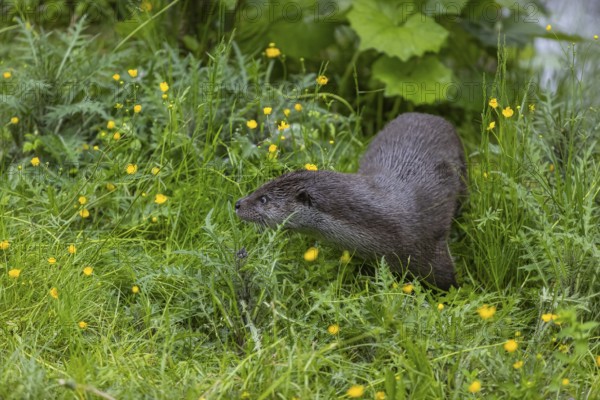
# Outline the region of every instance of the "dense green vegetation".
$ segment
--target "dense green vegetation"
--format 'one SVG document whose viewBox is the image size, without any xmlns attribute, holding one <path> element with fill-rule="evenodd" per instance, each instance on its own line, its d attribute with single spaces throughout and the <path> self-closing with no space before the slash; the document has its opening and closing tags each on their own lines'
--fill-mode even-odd
<svg viewBox="0 0 600 400">
<path fill-rule="evenodd" d="M 376 40 L 366 49 L 369 12 L 395 16 L 381 1 L 379 10 L 366 10 L 369 1 L 339 2 L 335 19 L 316 26 L 297 26 L 288 21 L 242 19 L 253 2 L 126 2 L 103 1 L 78 3 L 16 2 L 2 11 L 0 69 L 0 399 L 76 398 L 299 399 L 325 398 L 600 398 L 600 231 L 599 105 L 592 61 L 600 54 L 598 41 L 571 37 L 538 26 L 486 20 L 477 11 L 503 2 L 458 0 L 463 23 L 440 12 L 427 22 L 439 25 L 439 43 L 421 53 L 398 54 L 400 44 Z M 358 260 L 344 260 L 340 251 L 306 236 L 277 231 L 259 231 L 235 218 L 232 203 L 269 179 L 311 163 L 322 169 L 354 172 L 371 134 L 397 113 L 410 110 L 426 111 L 445 116 L 457 125 L 468 154 L 470 196 L 455 224 L 450 245 L 457 264 L 460 287 L 444 293 L 390 272 L 383 262 L 373 271 Z M 551 92 L 538 88 L 534 69 L 524 68 L 532 58 L 531 38 L 537 35 L 578 41 L 563 43 L 567 68 Z M 449 82 L 475 96 L 426 98 L 405 96 L 398 85 L 423 82 L 430 84 Z M 438 71 L 444 82 L 425 74 L 399 79 L 388 72 L 417 65 L 421 72 Z M 390 24 L 407 31 L 406 21 L 390 19 Z M 292 3 L 312 8 L 316 2 Z"/>
</svg>

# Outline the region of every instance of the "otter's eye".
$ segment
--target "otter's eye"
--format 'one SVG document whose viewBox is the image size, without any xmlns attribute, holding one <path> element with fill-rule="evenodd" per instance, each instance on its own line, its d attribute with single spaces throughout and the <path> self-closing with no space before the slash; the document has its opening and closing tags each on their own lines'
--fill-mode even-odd
<svg viewBox="0 0 600 400">
<path fill-rule="evenodd" d="M 265 204 L 269 201 L 268 200 L 267 196 L 264 196 L 264 195 L 259 198 L 259 199 L 261 203 L 261 204 Z"/>
</svg>

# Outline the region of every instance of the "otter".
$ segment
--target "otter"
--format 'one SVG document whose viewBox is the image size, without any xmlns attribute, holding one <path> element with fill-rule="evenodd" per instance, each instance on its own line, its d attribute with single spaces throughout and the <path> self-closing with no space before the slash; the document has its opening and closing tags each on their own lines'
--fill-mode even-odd
<svg viewBox="0 0 600 400">
<path fill-rule="evenodd" d="M 364 259 L 383 258 L 398 273 L 406 267 L 411 274 L 422 278 L 445 291 L 456 284 L 453 261 L 448 248 L 447 241 L 453 219 L 459 209 L 461 197 L 466 194 L 466 170 L 463 146 L 453 126 L 441 117 L 420 113 L 405 113 L 392 120 L 374 138 L 362 158 L 357 173 L 342 173 L 330 171 L 299 171 L 287 173 L 265 184 L 252 193 L 236 202 L 235 211 L 239 218 L 271 228 L 281 224 L 287 229 L 317 236 Z"/>
</svg>

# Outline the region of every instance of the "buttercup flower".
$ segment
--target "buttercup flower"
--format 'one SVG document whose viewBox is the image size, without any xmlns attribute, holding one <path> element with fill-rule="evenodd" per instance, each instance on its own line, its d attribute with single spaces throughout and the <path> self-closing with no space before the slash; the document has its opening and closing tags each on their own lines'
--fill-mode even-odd
<svg viewBox="0 0 600 400">
<path fill-rule="evenodd" d="M 264 107 L 263 109 L 263 113 L 266 115 L 270 115 L 272 112 L 272 107 Z"/>
<path fill-rule="evenodd" d="M 510 105 L 502 110 L 502 113 L 505 118 L 509 118 L 513 116 L 514 112 L 511 108 Z"/>
<path fill-rule="evenodd" d="M 136 294 L 140 292 L 140 290 L 139 286 L 135 285 L 132 288 L 132 293 Z"/>
<path fill-rule="evenodd" d="M 79 215 L 84 219 L 88 218 L 90 215 L 90 214 L 89 210 L 84 208 L 85 209 L 83 209 L 79 211 Z"/>
<path fill-rule="evenodd" d="M 113 80 L 118 81 L 120 80 L 120 75 L 117 73 L 116 73 L 112 76 Z"/>
<path fill-rule="evenodd" d="M 326 76 L 322 75 L 321 75 L 316 78 L 317 85 L 323 86 L 327 84 L 328 82 L 328 78 Z"/>
<path fill-rule="evenodd" d="M 140 113 L 142 109 L 142 106 L 138 104 L 136 105 L 135 105 L 133 109 L 134 113 Z"/>
<path fill-rule="evenodd" d="M 353 385 L 348 389 L 347 393 L 348 397 L 353 398 L 358 398 L 363 396 L 365 390 L 363 385 Z"/>
<path fill-rule="evenodd" d="M 79 204 L 81 205 L 85 205 L 87 202 L 87 198 L 84 196 L 80 196 L 78 199 Z"/>
<path fill-rule="evenodd" d="M 316 260 L 318 256 L 319 251 L 318 249 L 314 247 L 311 247 L 305 252 L 304 257 L 305 261 L 311 262 Z"/>
<path fill-rule="evenodd" d="M 19 123 L 19 118 L 15 116 L 11 118 L 10 121 L 11 124 L 15 125 Z"/>
<path fill-rule="evenodd" d="M 305 169 L 308 170 L 313 171 L 317 171 L 318 169 L 317 165 L 308 163 L 306 164 L 305 165 Z"/>
<path fill-rule="evenodd" d="M 491 98 L 488 104 L 489 104 L 489 106 L 495 109 L 498 107 L 498 103 L 496 98 Z"/>
<path fill-rule="evenodd" d="M 495 121 L 491 121 L 493 122 L 490 122 L 489 126 L 488 124 L 487 130 L 491 130 L 494 129 L 496 124 Z"/>
<path fill-rule="evenodd" d="M 408 283 L 403 285 L 402 290 L 404 293 L 409 294 L 413 292 L 414 288 L 414 286 L 412 284 Z"/>
<path fill-rule="evenodd" d="M 5 239 L 5 240 L 0 241 L 0 250 L 4 251 L 8 249 L 10 246 L 10 245 L 9 241 Z"/>
<path fill-rule="evenodd" d="M 344 264 L 346 264 L 350 262 L 351 258 L 350 252 L 348 250 L 344 250 L 342 253 L 342 255 L 340 258 L 340 262 Z"/>
<path fill-rule="evenodd" d="M 117 141 L 120 140 L 121 136 L 122 135 L 118 132 L 115 132 L 113 135 L 113 140 Z"/>
<path fill-rule="evenodd" d="M 480 391 L 481 389 L 481 384 L 479 380 L 475 380 L 469 385 L 468 390 L 471 393 L 476 393 Z"/>
<path fill-rule="evenodd" d="M 552 29 L 552 25 L 548 24 L 546 27 L 546 29 L 547 31 L 551 31 Z"/>
<path fill-rule="evenodd" d="M 169 91 L 169 86 L 167 82 L 161 82 L 159 86 L 162 93 Z"/>
<path fill-rule="evenodd" d="M 290 109 L 287 108 L 283 110 L 284 115 L 287 117 L 289 116 L 291 112 Z"/>
<path fill-rule="evenodd" d="M 339 332 L 340 328 L 338 324 L 331 324 L 327 329 L 328 333 L 329 333 L 332 335 L 337 335 Z"/>
<path fill-rule="evenodd" d="M 517 350 L 518 346 L 518 344 L 514 339 L 510 339 L 504 343 L 503 347 L 507 352 L 511 353 Z"/>
<path fill-rule="evenodd" d="M 55 299 L 58 299 L 59 296 L 58 291 L 56 287 L 54 287 L 49 291 L 49 295 Z"/>
<path fill-rule="evenodd" d="M 131 164 L 131 163 L 127 165 L 126 170 L 127 174 L 132 175 L 136 173 L 138 169 L 138 168 L 136 164 Z"/>
<path fill-rule="evenodd" d="M 83 273 L 85 276 L 89 276 L 92 275 L 93 271 L 93 267 L 89 266 L 88 266 L 83 269 Z"/>
<path fill-rule="evenodd" d="M 445 307 L 444 304 L 440 303 L 437 306 L 438 311 L 442 311 L 444 308 Z"/>
<path fill-rule="evenodd" d="M 294 109 L 298 112 L 302 111 L 302 107 L 303 108 L 301 104 L 300 103 L 297 103 L 294 105 Z"/>
<path fill-rule="evenodd" d="M 129 76 L 133 78 L 137 77 L 138 73 L 138 70 L 136 69 L 129 69 L 128 72 Z"/>
<path fill-rule="evenodd" d="M 21 269 L 12 269 L 8 271 L 8 273 L 9 277 L 15 279 L 19 277 L 21 272 Z"/>
<path fill-rule="evenodd" d="M 159 193 L 160 194 L 156 194 L 154 202 L 160 205 L 165 203 L 168 199 L 168 197 L 164 195 Z"/>
<path fill-rule="evenodd" d="M 85 322 L 85 321 L 81 321 L 78 323 L 78 327 L 81 329 L 86 329 L 88 327 L 88 323 Z"/>
<path fill-rule="evenodd" d="M 253 119 L 252 120 L 248 120 L 246 124 L 248 128 L 253 129 L 254 129 L 258 126 L 257 122 Z"/>
<path fill-rule="evenodd" d="M 12 73 L 10 71 L 7 71 L 3 72 L 3 78 L 6 79 L 10 79 L 12 77 Z"/>
<path fill-rule="evenodd" d="M 386 399 L 386 395 L 384 391 L 377 391 L 375 395 L 375 400 L 384 400 Z"/>
<path fill-rule="evenodd" d="M 107 123 L 107 129 L 114 129 L 115 127 L 115 121 L 111 120 L 110 119 Z"/>
<path fill-rule="evenodd" d="M 281 55 L 281 51 L 276 47 L 275 48 L 275 43 L 270 43 L 268 48 L 265 51 L 266 56 L 269 58 L 276 58 L 280 56 Z"/>
<path fill-rule="evenodd" d="M 268 149 L 268 152 L 271 153 L 275 153 L 277 150 L 277 146 L 275 144 L 271 144 Z"/>
<path fill-rule="evenodd" d="M 156 167 L 153 167 L 151 170 L 152 175 L 156 175 L 160 172 L 160 168 Z"/>
<path fill-rule="evenodd" d="M 491 306 L 491 307 L 486 304 L 484 304 L 484 305 L 478 308 L 477 311 L 480 317 L 485 320 L 490 318 L 494 315 L 496 311 L 496 307 L 495 306 Z"/>
<path fill-rule="evenodd" d="M 37 157 L 33 157 L 31 160 L 31 162 L 32 166 L 36 167 L 40 165 L 40 159 Z"/>
<path fill-rule="evenodd" d="M 56 261 L 57 261 L 55 257 L 49 257 L 47 261 L 48 261 L 48 263 L 52 265 L 56 263 Z"/>
<path fill-rule="evenodd" d="M 281 131 L 289 128 L 289 123 L 288 125 L 285 121 L 281 121 L 279 125 L 278 126 L 278 130 Z"/>
<path fill-rule="evenodd" d="M 68 252 L 71 254 L 75 254 L 77 250 L 75 245 L 74 244 L 70 244 L 68 247 Z"/>
<path fill-rule="evenodd" d="M 513 368 L 516 369 L 520 369 L 523 365 L 523 361 L 520 360 L 518 361 L 513 364 Z"/>
</svg>

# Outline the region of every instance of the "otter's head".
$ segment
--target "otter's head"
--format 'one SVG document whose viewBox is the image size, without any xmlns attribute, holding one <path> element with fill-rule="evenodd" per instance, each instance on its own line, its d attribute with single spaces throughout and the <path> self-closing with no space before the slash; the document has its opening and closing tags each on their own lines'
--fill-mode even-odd
<svg viewBox="0 0 600 400">
<path fill-rule="evenodd" d="M 236 214 L 243 220 L 274 228 L 279 224 L 286 222 L 285 227 L 289 229 L 301 229 L 307 227 L 305 222 L 310 221 L 309 215 L 314 212 L 314 199 L 312 194 L 315 188 L 315 181 L 324 171 L 298 171 L 286 174 L 268 182 L 249 195 L 237 201 L 235 205 Z"/>
</svg>

